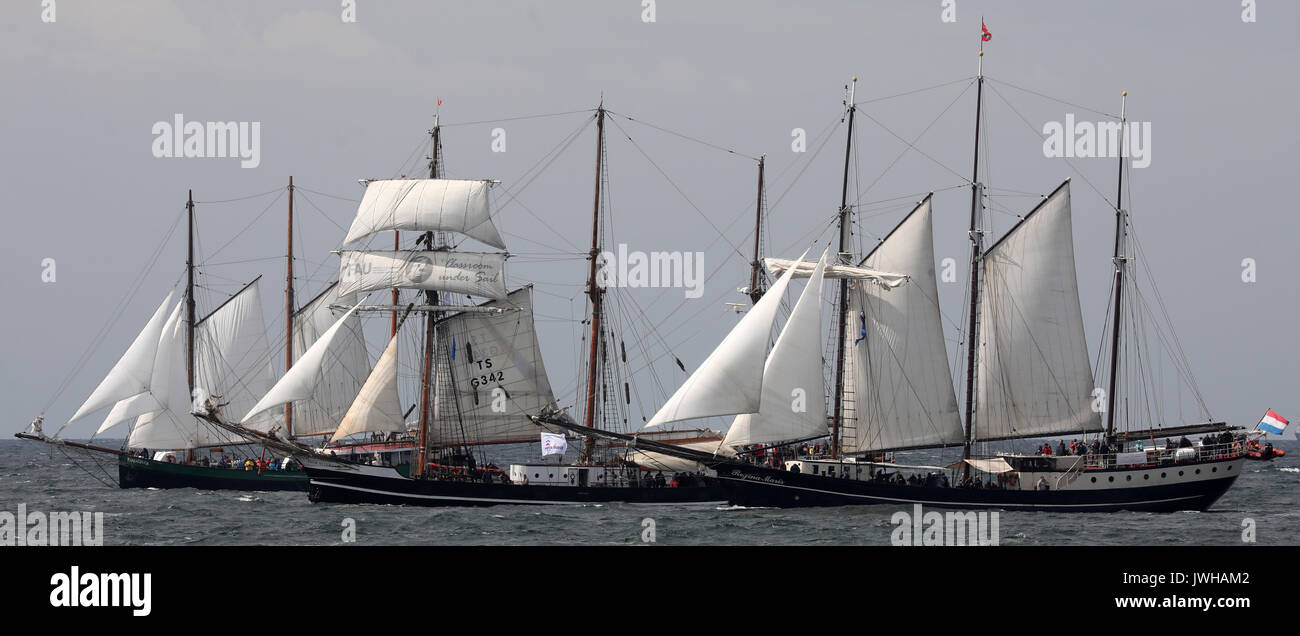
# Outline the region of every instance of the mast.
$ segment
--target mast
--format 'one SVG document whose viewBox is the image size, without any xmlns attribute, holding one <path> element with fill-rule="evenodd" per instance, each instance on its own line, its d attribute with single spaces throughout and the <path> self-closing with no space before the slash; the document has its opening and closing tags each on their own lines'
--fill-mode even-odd
<svg viewBox="0 0 1300 636">
<path fill-rule="evenodd" d="M 195 342 L 195 311 L 194 288 L 194 202 L 190 188 L 187 201 L 188 233 L 188 242 L 186 268 L 186 295 L 187 378 L 189 391 L 192 397 L 195 384 L 194 350 Z"/>
<path fill-rule="evenodd" d="M 289 176 L 288 202 L 287 245 L 286 260 L 285 322 L 286 330 L 285 353 L 285 371 L 289 372 L 293 362 L 293 326 L 294 300 L 293 251 L 293 200 L 294 192 L 293 175 Z M 291 402 L 285 402 L 285 421 L 286 435 L 293 438 L 293 410 Z"/>
<path fill-rule="evenodd" d="M 836 370 L 830 446 L 832 457 L 839 457 L 839 437 L 842 419 L 844 380 L 846 323 L 848 312 L 848 296 L 849 286 L 847 277 L 839 280 L 839 304 L 837 318 Z M 857 78 L 853 77 L 847 93 L 848 125 L 839 224 L 840 232 L 838 262 L 844 265 L 850 265 L 851 233 L 851 210 L 847 201 L 847 194 L 852 147 L 854 119 L 856 108 L 854 101 L 854 94 Z"/>
<path fill-rule="evenodd" d="M 435 340 L 435 325 L 442 312 L 426 312 L 421 381 L 421 401 L 419 421 L 419 443 L 418 464 L 415 468 L 414 476 L 422 476 L 427 462 L 427 436 L 431 398 L 433 347 Z M 438 160 L 440 140 L 440 126 L 436 112 L 434 126 L 430 131 L 432 148 L 430 158 L 429 178 L 436 179 L 439 175 L 439 165 Z M 428 305 L 438 305 L 438 293 L 430 290 L 425 292 Z M 423 239 L 427 250 L 433 250 L 433 232 L 425 232 Z M 397 289 L 395 287 L 393 293 L 396 306 Z M 394 321 L 394 336 L 398 324 Z M 396 322 L 396 311 L 393 318 Z"/>
<path fill-rule="evenodd" d="M 966 380 L 966 434 L 963 446 L 963 459 L 970 459 L 974 431 L 976 354 L 978 346 L 978 314 L 980 283 L 980 261 L 983 251 L 983 233 L 981 227 L 981 187 L 978 179 L 983 77 L 982 71 L 983 39 L 981 39 L 977 77 L 977 107 L 976 111 L 974 154 L 971 190 L 971 206 L 969 236 L 971 242 L 970 299 Z M 969 464 L 963 463 L 963 480 L 969 476 Z"/>
<path fill-rule="evenodd" d="M 755 234 L 753 252 L 753 260 L 751 266 L 751 278 L 748 294 L 752 303 L 757 303 L 763 295 L 763 291 L 760 287 L 761 264 L 760 257 L 760 243 L 762 226 L 764 181 L 765 154 L 760 156 L 758 167 L 758 177 Z"/>
<path fill-rule="evenodd" d="M 600 250 L 600 233 L 599 229 L 603 154 L 603 125 L 605 114 L 602 100 L 597 110 L 597 144 L 591 249 L 590 254 L 590 268 L 587 292 L 592 306 L 589 354 L 587 376 L 586 408 L 584 415 L 584 425 L 591 430 L 596 422 L 595 416 L 597 377 L 599 373 L 599 362 L 598 355 L 601 339 L 602 296 L 603 292 L 597 285 L 597 273 Z M 596 439 L 589 434 L 585 439 L 581 459 L 586 464 L 591 461 Z"/>
<path fill-rule="evenodd" d="M 1112 438 L 1114 434 L 1115 414 L 1115 396 L 1119 365 L 1118 359 L 1120 346 L 1124 273 L 1126 262 L 1124 239 L 1125 213 L 1122 202 L 1123 186 L 1123 173 L 1126 151 L 1126 103 L 1127 91 L 1123 91 L 1122 96 L 1120 137 L 1121 149 L 1118 168 L 1116 210 L 1116 227 L 1113 260 L 1115 267 L 1115 290 L 1109 385 L 1107 396 L 1107 439 Z"/>
</svg>

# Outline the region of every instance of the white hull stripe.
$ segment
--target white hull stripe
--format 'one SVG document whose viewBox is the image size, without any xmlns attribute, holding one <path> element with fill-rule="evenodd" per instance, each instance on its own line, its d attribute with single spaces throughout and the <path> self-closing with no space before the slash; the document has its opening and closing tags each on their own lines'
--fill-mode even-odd
<svg viewBox="0 0 1300 636">
<path fill-rule="evenodd" d="M 628 502 L 612 501 L 590 502 L 492 498 L 476 497 L 466 497 L 443 495 L 430 495 L 411 493 L 401 493 L 341 484 L 324 481 L 310 480 L 312 485 L 358 491 L 393 497 L 419 499 L 524 504 L 561 505 L 582 505 L 592 503 L 625 503 L 631 505 L 667 505 L 680 506 L 687 505 L 698 506 L 711 505 L 715 506 L 726 504 L 725 500 L 693 502 Z"/>
<path fill-rule="evenodd" d="M 1102 503 L 1050 504 L 1002 502 L 989 502 L 935 501 L 907 498 L 899 498 L 824 490 L 813 488 L 780 484 L 774 484 L 719 475 L 719 478 L 748 484 L 791 489 L 865 499 L 905 503 L 917 503 L 939 505 L 981 506 L 1002 508 L 1009 507 L 1095 507 L 1141 505 L 1177 501 L 1202 497 L 1204 495 L 1195 495 L 1152 500 Z"/>
</svg>

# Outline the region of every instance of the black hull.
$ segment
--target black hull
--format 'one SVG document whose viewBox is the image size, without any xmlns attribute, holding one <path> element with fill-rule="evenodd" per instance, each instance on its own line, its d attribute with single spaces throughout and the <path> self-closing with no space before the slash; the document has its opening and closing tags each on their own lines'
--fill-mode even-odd
<svg viewBox="0 0 1300 636">
<path fill-rule="evenodd" d="M 943 508 L 988 509 L 1015 511 L 1074 512 L 1097 512 L 1134 511 L 1167 512 L 1186 510 L 1206 510 L 1235 482 L 1239 467 L 1224 477 L 1176 484 L 1075 490 L 1069 489 L 1040 491 L 945 488 L 892 484 L 799 473 L 747 465 L 721 464 L 714 466 L 732 504 L 749 507 L 776 507 L 780 508 L 848 505 L 917 504 Z"/>
<path fill-rule="evenodd" d="M 379 504 L 428 506 L 557 505 L 604 503 L 618 503 L 664 505 L 717 505 L 725 503 L 726 495 L 721 485 L 715 483 L 684 488 L 598 487 L 561 486 L 447 481 L 361 474 L 351 471 L 307 466 L 305 470 L 310 478 L 309 499 L 315 503 Z"/>
<path fill-rule="evenodd" d="M 206 467 L 155 461 L 122 453 L 119 457 L 119 487 L 124 488 L 191 488 L 211 490 L 266 491 L 307 491 L 307 476 L 304 472 L 250 471 L 228 468 Z"/>
</svg>

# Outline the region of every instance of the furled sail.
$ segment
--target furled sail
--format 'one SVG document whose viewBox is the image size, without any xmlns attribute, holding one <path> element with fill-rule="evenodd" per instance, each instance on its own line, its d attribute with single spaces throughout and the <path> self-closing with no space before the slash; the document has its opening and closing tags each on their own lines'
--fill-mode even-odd
<svg viewBox="0 0 1300 636">
<path fill-rule="evenodd" d="M 167 307 L 171 304 L 174 294 L 170 292 L 123 355 L 69 421 L 73 422 L 98 409 L 125 400 L 148 390 L 151 381 L 160 338 L 168 318 Z M 113 424 L 107 423 L 100 428 L 100 433 Z M 134 415 L 127 415 L 113 422 L 119 422 Z"/>
<path fill-rule="evenodd" d="M 853 439 L 844 439 L 846 452 L 878 451 L 962 443 L 964 434 L 950 370 L 943 333 L 934 260 L 931 198 L 927 196 L 862 262 L 869 268 L 909 273 L 911 284 L 895 289 L 852 282 L 845 348 L 850 361 L 853 402 Z"/>
<path fill-rule="evenodd" d="M 758 412 L 764 373 L 763 366 L 773 321 L 794 269 L 788 269 L 758 302 L 744 316 L 718 346 L 665 403 L 646 425 L 648 427 L 676 421 L 715 416 Z M 798 260 L 803 261 L 807 251 Z"/>
<path fill-rule="evenodd" d="M 390 341 L 329 441 L 331 443 L 353 434 L 365 432 L 406 432 L 398 390 L 397 361 L 397 338 L 395 334 Z"/>
<path fill-rule="evenodd" d="M 826 266 L 826 253 L 823 253 L 793 309 L 764 366 L 759 412 L 737 415 L 726 435 L 724 445 L 731 446 L 803 439 L 821 436 L 827 433 L 825 392 L 823 384 L 823 363 L 821 351 L 822 295 L 823 272 Z"/>
<path fill-rule="evenodd" d="M 333 432 L 357 395 L 370 372 L 370 364 L 360 318 L 355 313 L 344 321 L 343 325 L 335 335 L 326 362 L 322 367 L 318 388 L 309 399 L 296 403 L 293 408 L 292 426 L 294 435 L 312 435 Z M 336 302 L 350 306 L 356 303 L 353 295 L 337 299 L 334 290 L 338 283 L 334 283 L 293 315 L 293 330 L 295 362 L 345 314 L 346 310 L 330 307 Z"/>
<path fill-rule="evenodd" d="M 344 296 L 360 292 L 394 288 L 416 289 L 462 293 L 492 299 L 502 299 L 507 296 L 503 269 L 507 254 L 440 251 L 355 251 L 345 250 L 340 252 L 340 269 L 338 295 Z"/>
<path fill-rule="evenodd" d="M 1085 341 L 1074 261 L 1069 184 L 1067 180 L 983 255 L 985 283 L 981 297 L 977 365 L 977 396 L 974 439 L 987 440 L 1102 431 L 1100 415 L 1092 409 L 1094 383 Z"/>
<path fill-rule="evenodd" d="M 258 285 L 254 282 L 229 299 L 195 326 L 195 380 L 197 397 L 211 396 L 216 403 L 221 404 L 221 412 L 237 416 L 246 412 L 274 385 L 275 376 L 266 334 Z M 246 425 L 254 430 L 268 431 L 278 422 L 282 422 L 282 412 L 266 412 Z"/>
<path fill-rule="evenodd" d="M 345 244 L 375 233 L 388 230 L 451 231 L 460 233 L 497 248 L 505 249 L 505 245 L 492 220 L 488 194 L 492 182 L 483 180 L 424 179 L 403 179 L 399 180 L 377 180 L 369 182 L 353 223 L 344 240 Z"/>
<path fill-rule="evenodd" d="M 845 279 L 870 281 L 878 285 L 888 288 L 898 287 L 906 282 L 909 274 L 903 273 L 895 273 L 867 267 L 832 264 L 827 264 L 824 269 L 823 277 L 829 279 Z M 810 262 L 768 257 L 764 259 L 765 265 L 774 276 L 779 276 L 793 266 L 795 278 L 806 278 L 810 277 L 817 264 Z"/>
<path fill-rule="evenodd" d="M 241 420 L 241 424 L 247 424 L 256 416 L 266 410 L 288 403 L 312 398 L 322 385 L 322 381 L 326 376 L 324 369 L 331 364 L 334 356 L 333 345 L 338 335 L 347 325 L 348 319 L 353 316 L 356 308 L 352 307 L 310 346 L 293 366 L 280 379 L 249 411 Z"/>
<path fill-rule="evenodd" d="M 427 432 L 432 444 L 535 442 L 540 431 L 563 433 L 563 429 L 540 427 L 529 418 L 554 409 L 554 398 L 544 366 L 533 317 L 532 286 L 526 286 L 511 292 L 505 299 L 484 303 L 479 307 L 502 309 L 498 311 L 461 312 L 440 322 L 437 331 L 435 423 Z"/>
</svg>

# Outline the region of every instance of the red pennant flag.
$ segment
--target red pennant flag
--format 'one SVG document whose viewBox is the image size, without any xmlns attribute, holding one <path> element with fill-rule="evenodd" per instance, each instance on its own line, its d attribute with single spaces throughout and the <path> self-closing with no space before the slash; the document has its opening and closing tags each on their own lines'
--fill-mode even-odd
<svg viewBox="0 0 1300 636">
<path fill-rule="evenodd" d="M 986 42 L 991 40 L 992 38 L 991 32 L 987 28 L 981 19 L 982 41 Z"/>
</svg>

